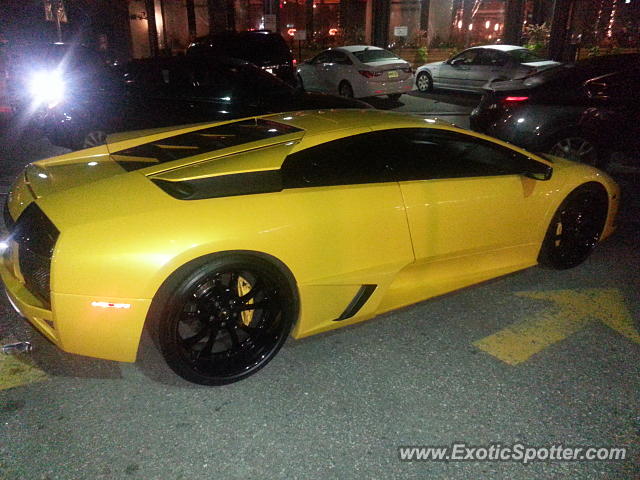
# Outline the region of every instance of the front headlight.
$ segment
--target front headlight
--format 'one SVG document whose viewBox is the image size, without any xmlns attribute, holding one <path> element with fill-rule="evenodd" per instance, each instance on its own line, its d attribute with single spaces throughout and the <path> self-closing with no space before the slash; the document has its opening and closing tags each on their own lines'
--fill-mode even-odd
<svg viewBox="0 0 640 480">
<path fill-rule="evenodd" d="M 64 82 L 59 71 L 41 71 L 33 74 L 29 85 L 31 95 L 35 104 L 46 104 L 50 109 L 63 100 L 65 88 Z"/>
</svg>

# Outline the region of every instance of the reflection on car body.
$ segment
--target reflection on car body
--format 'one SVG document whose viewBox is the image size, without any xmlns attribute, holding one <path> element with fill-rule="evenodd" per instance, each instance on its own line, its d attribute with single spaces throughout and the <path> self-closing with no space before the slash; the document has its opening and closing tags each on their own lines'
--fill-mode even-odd
<svg viewBox="0 0 640 480">
<path fill-rule="evenodd" d="M 598 241 L 612 234 L 620 190 L 608 176 L 591 167 L 556 158 L 550 161 L 508 144 L 431 119 L 371 110 L 286 112 L 241 120 L 111 136 L 105 145 L 28 165 L 12 187 L 5 215 L 11 230 L 0 259 L 0 274 L 12 303 L 35 327 L 66 352 L 120 361 L 135 361 L 143 325 L 152 326 L 165 359 L 174 371 L 190 381 L 211 385 L 234 382 L 255 373 L 272 359 L 291 332 L 296 339 L 366 320 L 384 312 L 540 263 L 553 268 L 571 268 L 586 259 Z"/>
</svg>

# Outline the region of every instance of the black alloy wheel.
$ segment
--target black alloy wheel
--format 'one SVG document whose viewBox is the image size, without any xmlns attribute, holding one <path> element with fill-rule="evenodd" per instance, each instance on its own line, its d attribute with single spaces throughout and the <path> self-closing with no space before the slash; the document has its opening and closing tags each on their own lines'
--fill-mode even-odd
<svg viewBox="0 0 640 480">
<path fill-rule="evenodd" d="M 607 213 L 607 195 L 601 188 L 595 188 L 584 186 L 573 191 L 563 202 L 555 214 L 548 228 L 538 259 L 539 263 L 543 266 L 555 269 L 567 269 L 575 267 L 587 259 L 597 244 L 605 224 Z"/>
<path fill-rule="evenodd" d="M 549 150 L 550 154 L 562 157 L 574 161 L 597 167 L 599 161 L 597 147 L 588 139 L 579 135 L 567 135 L 557 139 L 553 144 Z"/>
<path fill-rule="evenodd" d="M 281 348 L 289 334 L 297 314 L 297 301 L 291 284 L 281 272 L 267 261 L 240 255 L 225 255 L 192 271 L 183 277 L 169 297 L 158 330 L 161 351 L 168 365 L 179 375 L 189 381 L 205 385 L 221 385 L 235 382 L 255 373 L 269 362 Z"/>
<path fill-rule="evenodd" d="M 90 148 L 100 146 L 106 143 L 107 134 L 104 130 L 95 129 L 86 132 L 82 141 L 81 149 Z"/>
</svg>

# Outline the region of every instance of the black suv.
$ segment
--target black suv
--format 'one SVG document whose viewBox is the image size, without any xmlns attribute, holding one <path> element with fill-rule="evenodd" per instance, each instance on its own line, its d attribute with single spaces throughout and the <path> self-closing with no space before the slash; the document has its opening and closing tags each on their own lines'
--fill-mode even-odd
<svg viewBox="0 0 640 480">
<path fill-rule="evenodd" d="M 471 114 L 470 123 L 473 129 L 515 144 L 532 151 L 542 151 L 604 168 L 610 160 L 624 163 L 637 161 L 640 150 L 640 54 L 625 54 L 598 57 L 552 68 L 520 80 L 494 82 L 484 95 L 479 105 Z"/>
<path fill-rule="evenodd" d="M 300 92 L 277 78 L 242 60 L 192 55 L 187 56 L 137 60 L 104 76 L 100 83 L 87 84 L 68 95 L 67 100 L 49 109 L 44 119 L 44 129 L 52 143 L 74 149 L 91 147 L 104 143 L 107 133 L 193 123 L 218 121 L 286 111 L 337 108 L 372 108 L 364 102 L 335 96 Z"/>
<path fill-rule="evenodd" d="M 226 32 L 198 38 L 187 48 L 187 55 L 199 55 L 203 53 L 245 60 L 274 75 L 292 86 L 296 86 L 296 73 L 295 64 L 291 50 L 280 34 L 266 31 L 246 31 L 242 32 Z"/>
</svg>

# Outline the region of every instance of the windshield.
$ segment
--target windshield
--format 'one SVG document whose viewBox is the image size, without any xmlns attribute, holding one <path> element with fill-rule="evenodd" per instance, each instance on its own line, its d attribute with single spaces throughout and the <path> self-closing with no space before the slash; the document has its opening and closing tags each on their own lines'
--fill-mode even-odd
<svg viewBox="0 0 640 480">
<path fill-rule="evenodd" d="M 356 52 L 352 52 L 357 59 L 363 63 L 369 63 L 383 60 L 392 59 L 399 59 L 396 55 L 386 50 L 370 49 L 366 49 L 361 51 Z"/>
<path fill-rule="evenodd" d="M 520 63 L 538 62 L 548 60 L 541 57 L 528 50 L 529 49 L 521 49 L 506 51 L 505 53 L 516 60 Z"/>
</svg>

